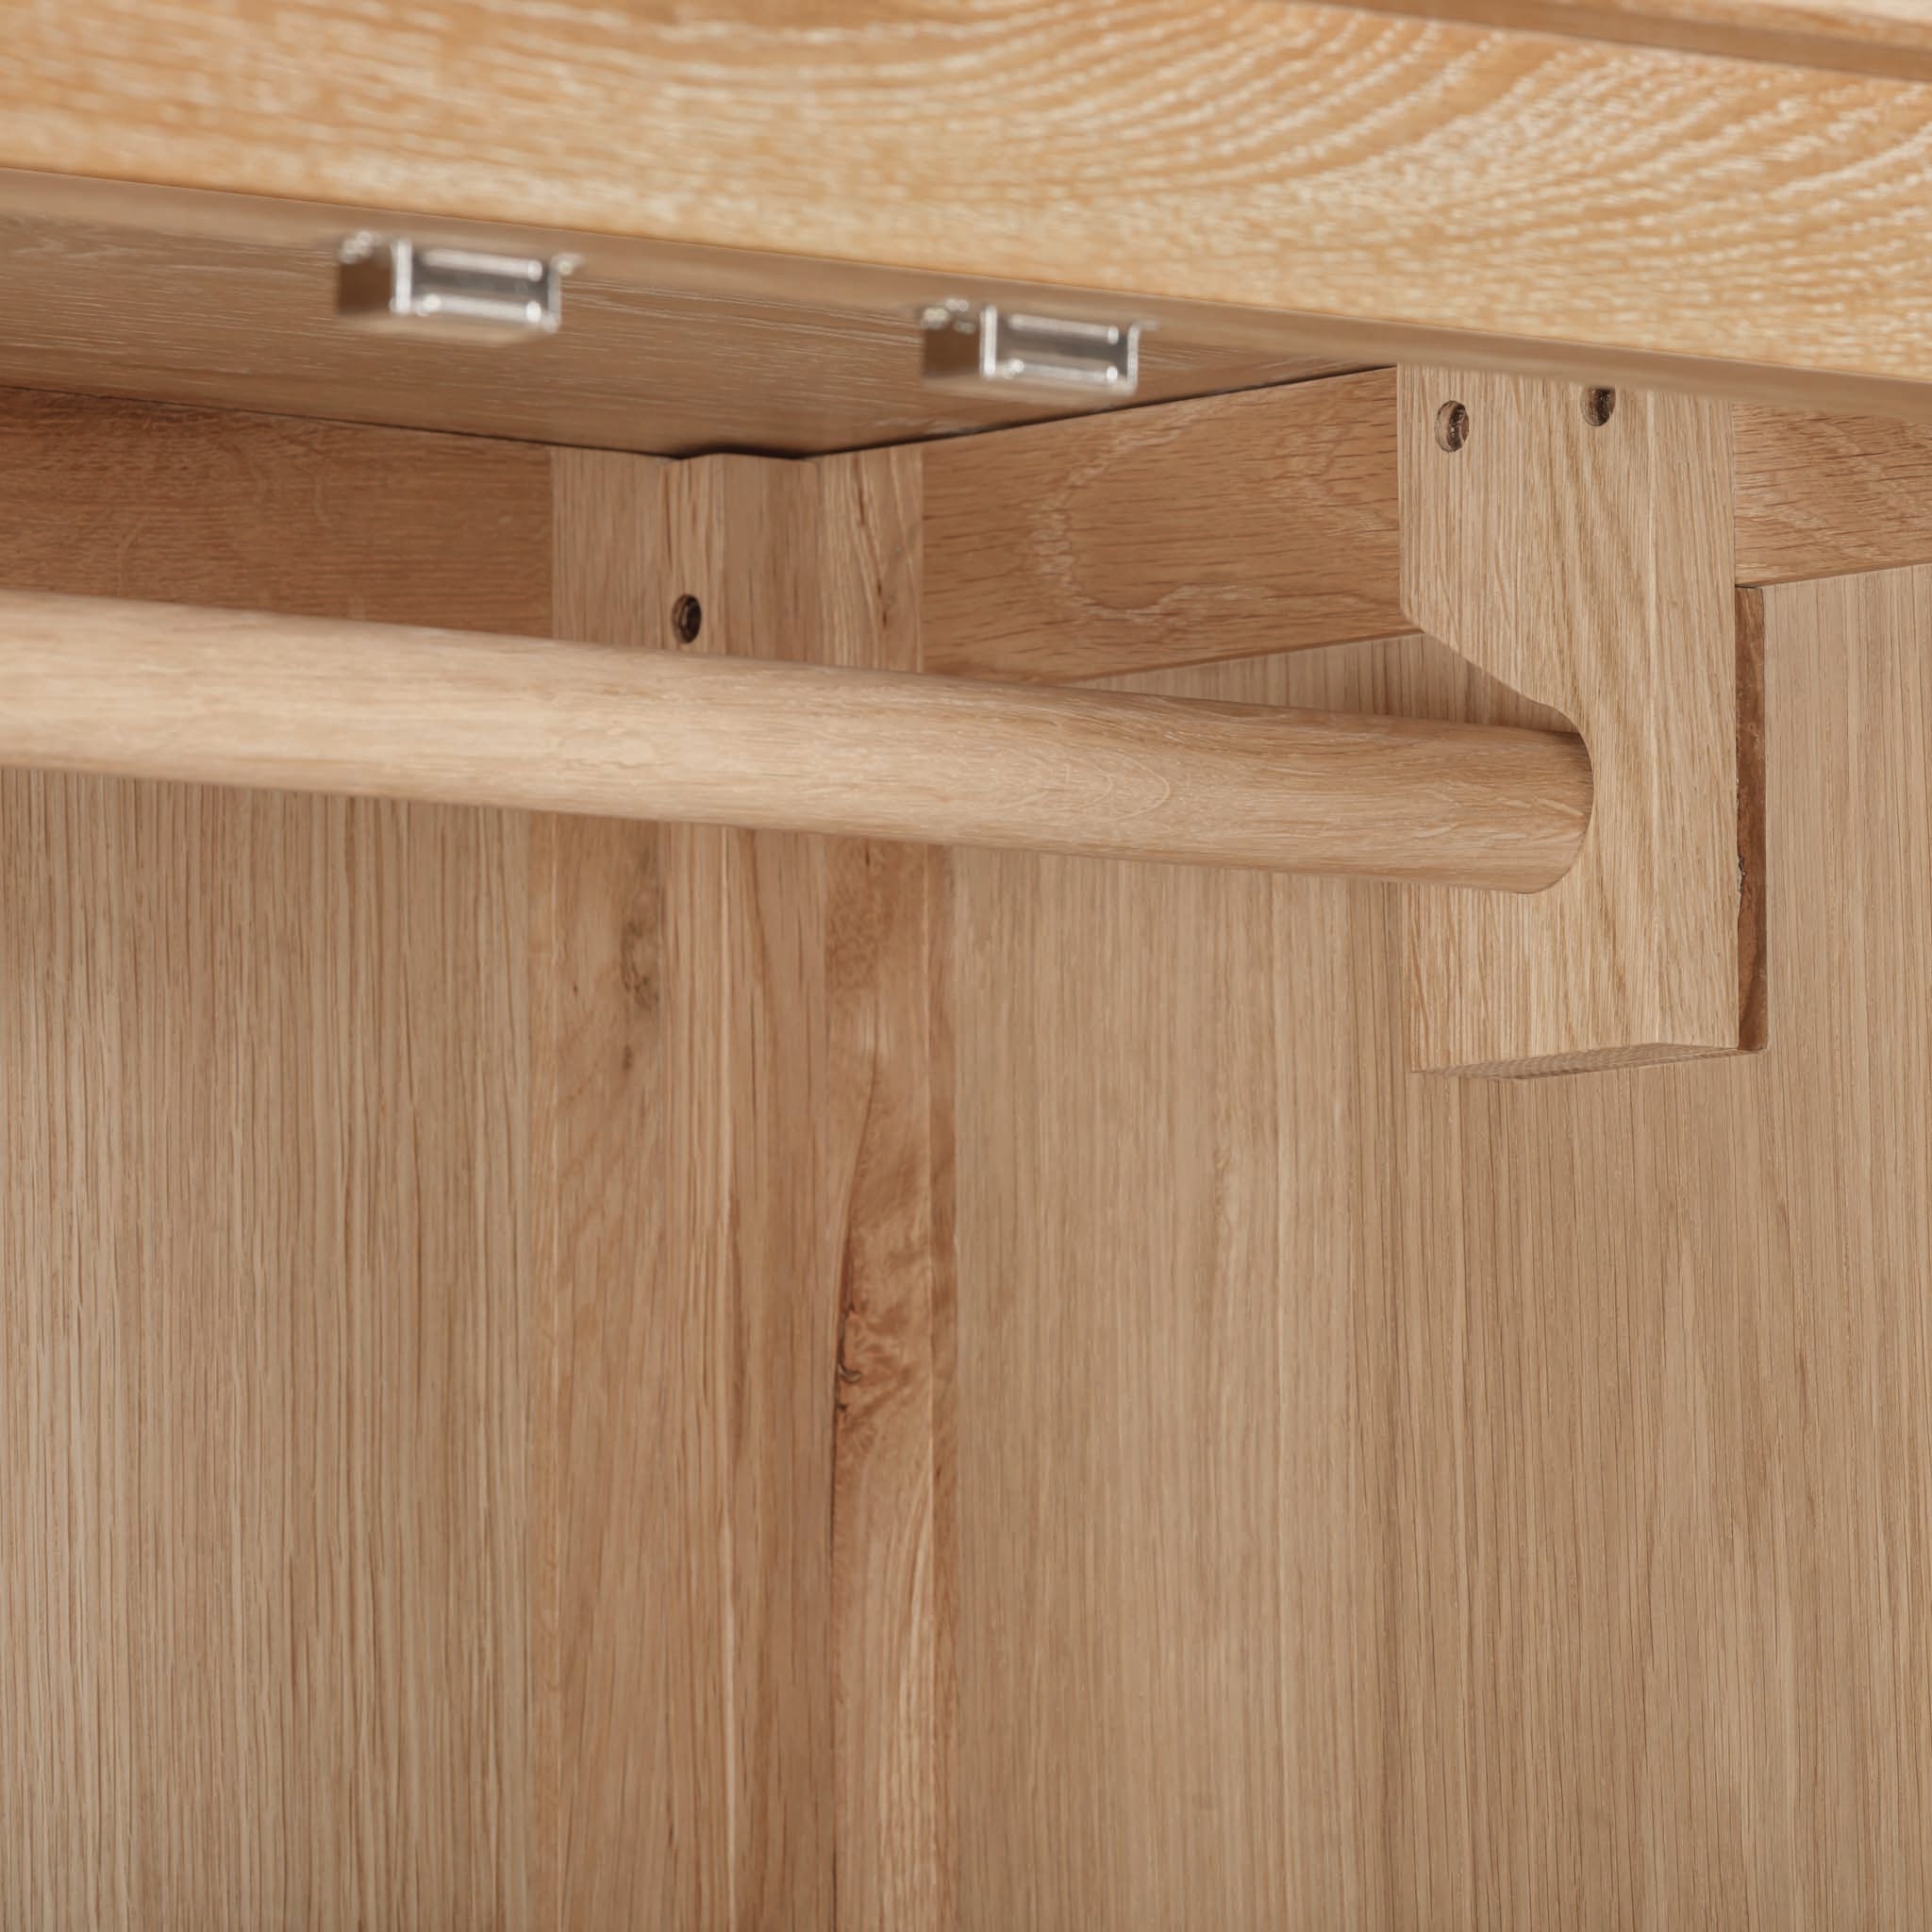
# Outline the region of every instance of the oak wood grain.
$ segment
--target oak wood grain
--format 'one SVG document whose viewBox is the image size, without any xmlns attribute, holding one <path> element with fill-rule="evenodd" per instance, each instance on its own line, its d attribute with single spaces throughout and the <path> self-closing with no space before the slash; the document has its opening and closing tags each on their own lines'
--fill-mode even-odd
<svg viewBox="0 0 1932 1932">
<path fill-rule="evenodd" d="M 1 760 L 30 767 L 580 812 L 626 818 L 1359 874 L 1534 893 L 1561 876 L 1576 857 L 1591 814 L 1591 762 L 1574 735 L 1552 729 L 1223 706 L 832 666 L 605 646 L 0 590 Z M 741 643 L 770 654 L 833 647 L 838 615 L 774 591 L 737 630 Z M 775 515 L 707 574 L 728 602 L 744 569 L 779 570 L 804 551 Z M 802 466 L 793 481 L 815 511 L 820 475 Z M 841 534 L 865 546 L 873 534 L 858 517 Z M 674 598 L 655 615 L 669 628 Z"/>
<path fill-rule="evenodd" d="M 1081 678 L 1174 663 L 1183 652 L 1206 660 L 1395 634 L 1407 627 L 1400 602 L 1393 372 L 1375 372 L 941 443 L 925 451 L 924 619 L 928 670 L 1009 678 Z"/>
<path fill-rule="evenodd" d="M 695 249 L 611 236 L 471 222 L 385 206 L 338 206 L 0 171 L 0 258 L 33 289 L 0 339 L 0 381 L 48 389 L 678 456 L 734 450 L 803 455 L 914 440 L 1061 415 L 1074 404 L 925 385 L 918 313 L 931 300 L 957 294 L 1036 308 L 1041 294 L 1028 287 L 757 252 Z M 336 256 L 344 237 L 381 231 L 499 254 L 567 253 L 577 258 L 558 334 L 516 344 L 422 341 L 343 327 L 335 317 Z M 1300 378 L 1360 359 L 1316 351 L 1240 312 L 1193 302 L 1148 307 L 1137 396 L 1142 402 Z M 1057 308 L 1117 318 L 1114 297 L 1049 296 Z"/>
<path fill-rule="evenodd" d="M 525 1126 L 526 844 L 514 815 L 6 773 L 0 779 L 0 1921 L 111 1927 L 521 1923 L 533 1908 L 532 1624 L 526 1593 L 529 1166 Z M 547 609 L 547 523 L 527 501 L 531 453 L 417 436 L 9 396 L 0 411 L 0 578 L 76 593 L 169 594 L 260 609 L 522 629 Z"/>
<path fill-rule="evenodd" d="M 523 1131 L 522 985 L 501 968 L 524 930 L 524 846 L 504 815 L 8 774 L 0 778 L 0 1913 L 8 1923 L 132 1927 L 520 1923 L 530 1910 L 530 1776 L 523 1541 L 530 1506 L 523 1424 L 528 1191 Z"/>
<path fill-rule="evenodd" d="M 950 1541 L 937 1504 L 941 1430 L 947 1407 L 935 1062 L 934 860 L 923 853 L 789 835 L 540 820 L 561 901 L 546 976 L 558 994 L 551 1066 L 571 1159 L 549 1220 L 568 1263 L 555 1420 L 537 1434 L 568 1448 L 557 1480 L 560 1688 L 553 1824 L 559 1922 L 920 1928 L 950 1924 L 946 1622 L 951 1614 Z M 559 627 L 566 636 L 665 642 L 679 596 L 703 607 L 696 650 L 725 655 L 755 641 L 845 666 L 918 661 L 917 454 L 852 458 L 821 467 L 726 458 L 671 468 L 623 456 L 558 455 Z"/>
<path fill-rule="evenodd" d="M 1403 1071 L 1400 893 L 1357 882 L 1214 876 L 1005 854 L 956 858 L 959 1108 L 962 1926 L 1341 1924 L 1400 1927 L 1914 1926 L 1932 1878 L 1928 1429 L 1932 1037 L 1916 964 L 1932 941 L 1925 719 L 1932 714 L 1932 572 L 1915 570 L 1766 591 L 1772 1037 L 1765 1053 L 1528 1082 L 1439 1082 Z M 1136 680 L 1138 688 L 1267 702 L 1411 706 L 1441 682 L 1442 647 L 1409 640 Z"/>
<path fill-rule="evenodd" d="M 307 0 L 278 8 L 272 33 L 225 9 L 157 12 L 131 0 L 81 0 L 17 22 L 0 91 L 0 165 L 36 170 L 1041 282 L 1135 297 L 1233 304 L 1300 318 L 1305 337 L 1354 360 L 1389 358 L 1387 331 L 1451 331 L 1476 350 L 1604 381 L 1631 374 L 1616 358 L 1675 358 L 1677 379 L 1722 385 L 1740 367 L 1785 373 L 1790 401 L 1861 379 L 1896 382 L 1924 407 L 1924 317 L 1932 291 L 1932 216 L 1920 191 L 1931 120 L 1922 84 L 1385 16 L 1288 0 L 1141 0 L 1111 10 L 1098 42 L 1091 10 L 1052 0 L 841 0 L 804 14 L 726 0 L 702 13 L 440 0 L 413 24 Z M 1403 353 L 1466 360 L 1440 336 Z"/>
<path fill-rule="evenodd" d="M 733 1660 L 727 1499 L 730 1473 L 723 1311 L 710 1275 L 678 1249 L 673 1169 L 702 1133 L 687 1077 L 680 1083 L 658 837 L 650 826 L 544 815 L 530 819 L 532 902 L 529 974 L 532 1142 L 546 1163 L 535 1208 L 535 1329 L 530 1435 L 539 1508 L 531 1524 L 540 1661 L 534 1828 L 541 1921 L 563 1928 L 614 1922 L 637 1911 L 692 1925 L 730 1923 L 735 1848 L 732 1727 L 725 1722 Z M 627 645 L 661 634 L 669 467 L 642 458 L 559 455 L 554 465 L 553 632 Z"/>
<path fill-rule="evenodd" d="M 1532 724 L 1565 719 L 1591 746 L 1591 819 L 1575 863 L 1551 890 L 1535 895 L 1418 893 L 1409 908 L 1410 1064 L 1424 1070 L 1526 1074 L 1748 1048 L 1744 961 L 1757 958 L 1741 867 L 1740 708 L 1732 552 L 1730 412 L 1724 406 L 1628 391 L 1599 398 L 1601 422 L 1572 386 L 1420 367 L 1403 371 L 1399 390 L 1404 601 L 1420 628 L 1452 645 L 1490 685 L 1484 713 Z"/>
<path fill-rule="evenodd" d="M 663 841 L 672 970 L 692 1014 L 678 1034 L 708 1045 L 683 1105 L 708 1138 L 684 1195 L 708 1207 L 674 1253 L 699 1257 L 726 1320 L 739 1631 L 758 1616 L 769 1641 L 739 1651 L 733 1726 L 743 1741 L 741 1813 L 763 1848 L 733 1889 L 734 1923 L 937 1928 L 949 1924 L 951 1709 L 944 1674 L 952 1600 L 950 1544 L 937 1492 L 947 1384 L 934 1115 L 948 1100 L 932 1089 L 935 976 L 929 920 L 936 859 L 860 842 L 666 827 Z M 696 648 L 718 655 L 770 647 L 822 664 L 917 665 L 919 458 L 902 452 L 808 467 L 720 458 L 682 467 L 668 506 L 672 578 L 705 612 Z"/>
<path fill-rule="evenodd" d="M 1594 39 L 1859 73 L 1893 79 L 1932 80 L 1932 23 L 1916 0 L 1348 0 L 1350 4 L 1384 12 L 1532 31 L 1550 31 Z"/>
<path fill-rule="evenodd" d="M 1740 405 L 1736 410 L 1736 567 L 1740 584 L 1772 584 L 1907 566 L 1932 560 L 1932 439 L 1921 425 L 1885 417 L 1807 414 Z"/>
<path fill-rule="evenodd" d="M 0 1919 L 97 1926 L 950 1924 L 952 1565 L 941 1459 L 949 1435 L 942 978 L 924 856 L 617 824 L 13 773 L 0 775 Z M 754 586 L 741 569 L 750 491 L 672 499 L 665 467 L 634 456 L 560 455 L 555 503 L 524 504 L 525 452 L 410 436 L 38 401 L 11 416 L 4 570 L 74 593 L 161 589 L 250 607 L 421 617 L 427 600 L 479 630 L 507 622 L 624 643 L 663 641 L 675 580 L 708 592 L 717 640 L 754 617 L 673 544 L 708 526 L 735 592 L 790 607 L 824 565 L 824 614 L 806 635 L 848 662 L 917 650 L 915 457 L 750 468 L 800 509 Z M 25 481 L 67 442 L 79 453 L 44 506 Z"/>
<path fill-rule="evenodd" d="M 925 642 L 931 669 L 1001 678 L 1081 679 L 1399 633 L 1404 628 L 1399 575 L 1395 371 L 1380 370 L 959 440 L 927 449 Z M 1781 582 L 1932 561 L 1932 437 L 1922 425 L 1886 416 L 1825 415 L 1741 403 L 1734 407 L 1734 570 L 1740 585 Z"/>
<path fill-rule="evenodd" d="M 824 991 L 828 1079 L 851 1153 L 844 1177 L 831 1524 L 835 1802 L 835 1924 L 839 1932 L 952 1932 L 958 1922 L 957 1715 L 952 1650 L 957 1618 L 957 1530 L 950 1495 L 953 1410 L 951 985 L 945 917 L 950 884 L 946 853 L 839 840 L 823 846 L 829 954 Z M 826 458 L 815 465 L 819 532 L 811 547 L 824 619 L 817 662 L 918 672 L 923 655 L 923 462 L 917 451 Z"/>
<path fill-rule="evenodd" d="M 922 632 L 927 668 L 940 674 L 1047 681 L 1082 679 L 1397 632 L 1402 626 L 1396 524 L 1394 372 L 1384 370 L 943 441 L 925 447 Z M 535 634 L 547 629 L 548 466 L 545 453 L 510 442 L 378 433 L 235 412 L 11 390 L 0 394 L 0 507 L 9 521 L 6 588 L 65 591 L 111 578 L 158 599 L 239 606 L 272 567 L 277 609 Z M 1740 583 L 1771 583 L 1932 560 L 1932 433 L 1895 417 L 1829 416 L 1741 404 L 1734 408 L 1736 571 Z"/>
<path fill-rule="evenodd" d="M 531 634 L 549 629 L 548 454 L 521 444 L 0 389 L 0 518 L 6 532 L 0 580 L 8 590 L 125 596 L 298 615 L 445 625 L 455 629 Z"/>
<path fill-rule="evenodd" d="M 1401 1204 L 1375 1166 L 1378 1124 L 1399 1084 L 1399 1019 L 1375 899 L 1280 888 L 1258 875 L 961 853 L 958 896 L 961 1927 L 1347 1925 L 1399 1924 L 1392 1842 L 1377 1813 L 1396 1740 L 1382 1714 L 1397 1589 L 1380 1508 L 1397 1409 L 1383 1379 L 1389 1303 L 1371 1243 Z M 1196 689 L 1270 699 L 1314 682 L 1278 659 L 1191 674 Z"/>
</svg>

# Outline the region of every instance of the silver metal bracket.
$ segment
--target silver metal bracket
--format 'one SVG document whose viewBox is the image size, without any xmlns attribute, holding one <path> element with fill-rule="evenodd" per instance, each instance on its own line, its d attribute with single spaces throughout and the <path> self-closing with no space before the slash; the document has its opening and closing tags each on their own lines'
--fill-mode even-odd
<svg viewBox="0 0 1932 1932">
<path fill-rule="evenodd" d="M 346 240 L 339 252 L 337 314 L 349 325 L 453 341 L 510 341 L 554 332 L 560 325 L 562 280 L 577 266 L 576 257 L 529 258 L 491 254 L 446 246 L 419 246 L 410 240 L 359 233 Z"/>
<path fill-rule="evenodd" d="M 1058 400 L 1124 400 L 1133 395 L 1138 382 L 1139 339 L 1144 323 L 1116 324 L 1007 312 L 996 305 L 952 298 L 923 309 L 924 379 L 935 386 L 978 389 L 991 384 L 1012 392 Z"/>
</svg>

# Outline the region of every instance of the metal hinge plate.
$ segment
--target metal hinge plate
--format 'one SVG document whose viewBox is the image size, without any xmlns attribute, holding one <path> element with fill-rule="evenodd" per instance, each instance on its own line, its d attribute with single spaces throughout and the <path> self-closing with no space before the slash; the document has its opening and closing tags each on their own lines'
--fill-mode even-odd
<svg viewBox="0 0 1932 1932">
<path fill-rule="evenodd" d="M 576 265 L 575 257 L 526 258 L 441 246 L 421 246 L 410 240 L 360 233 L 346 240 L 339 253 L 337 312 L 341 321 L 359 327 L 404 332 L 433 340 L 462 341 L 519 340 L 554 332 L 560 325 L 562 282 Z"/>
<path fill-rule="evenodd" d="M 919 316 L 924 334 L 924 374 L 927 382 L 938 386 L 977 389 L 991 386 L 1012 392 L 1059 400 L 1124 400 L 1132 396 L 1138 385 L 1140 322 L 1121 324 L 1009 312 L 993 304 L 953 298 L 926 307 Z"/>
</svg>

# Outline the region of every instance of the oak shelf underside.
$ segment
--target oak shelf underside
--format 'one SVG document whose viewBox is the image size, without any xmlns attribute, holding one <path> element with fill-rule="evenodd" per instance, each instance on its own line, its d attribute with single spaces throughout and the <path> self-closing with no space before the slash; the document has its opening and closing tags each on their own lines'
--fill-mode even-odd
<svg viewBox="0 0 1932 1932">
<path fill-rule="evenodd" d="M 1407 358 L 1702 389 L 1808 407 L 1927 408 L 1924 316 L 1932 307 L 1932 212 L 1922 191 L 1932 95 L 1924 26 L 1901 8 L 1773 0 L 1437 0 L 1434 20 L 1287 0 L 1264 6 L 1143 0 L 1101 41 L 1080 9 L 837 0 L 804 19 L 720 0 L 711 17 L 437 0 L 407 32 L 387 16 L 293 0 L 268 36 L 227 8 L 151 9 L 133 0 L 79 0 L 15 22 L 0 88 L 0 160 L 25 209 L 80 181 L 251 199 L 259 210 L 503 225 L 588 237 L 590 247 L 708 250 L 714 272 L 777 301 L 840 271 L 1062 287 L 1174 319 L 1220 314 L 1266 352 L 1358 363 Z M 1619 42 L 1530 30 L 1566 23 L 1626 29 Z M 1677 51 L 1674 35 L 1785 61 Z"/>
</svg>

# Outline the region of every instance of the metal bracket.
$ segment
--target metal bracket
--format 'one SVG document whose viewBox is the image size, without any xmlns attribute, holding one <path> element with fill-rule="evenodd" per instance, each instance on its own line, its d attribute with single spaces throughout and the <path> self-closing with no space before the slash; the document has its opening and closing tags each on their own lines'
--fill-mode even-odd
<svg viewBox="0 0 1932 1932">
<path fill-rule="evenodd" d="M 339 252 L 337 316 L 352 325 L 453 341 L 512 341 L 555 332 L 560 325 L 562 281 L 577 265 L 577 258 L 565 255 L 543 258 L 498 255 L 443 246 L 422 247 L 407 238 L 387 238 L 364 232 L 348 238 Z"/>
<path fill-rule="evenodd" d="M 941 387 L 978 389 L 991 384 L 1011 392 L 1057 400 L 1125 400 L 1138 386 L 1139 339 L 1145 323 L 1117 324 L 1008 312 L 993 303 L 977 303 L 956 297 L 925 308 L 919 316 L 924 334 L 924 375 L 928 383 Z"/>
</svg>

